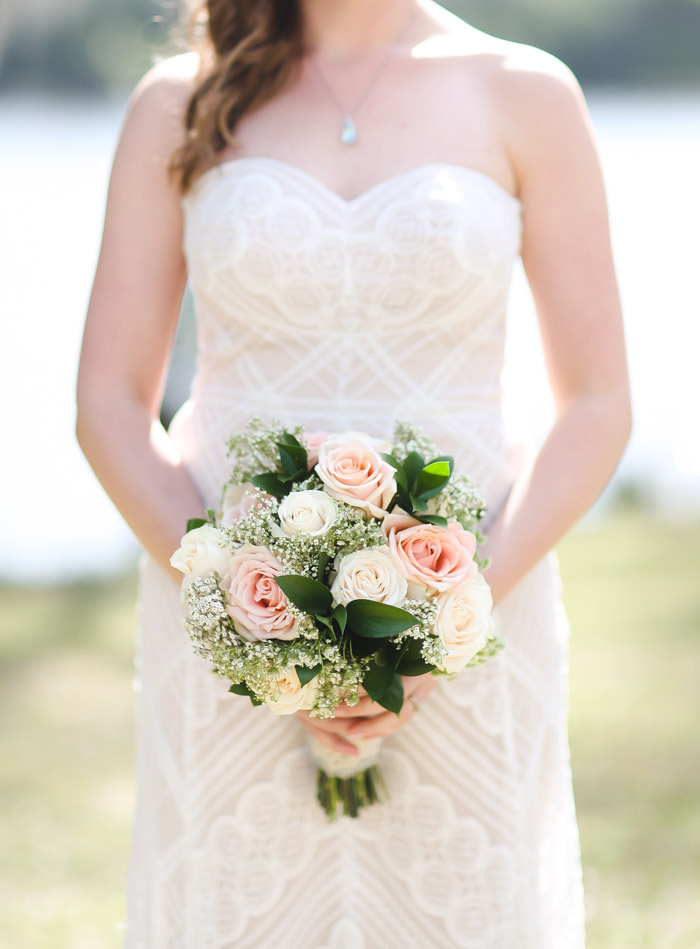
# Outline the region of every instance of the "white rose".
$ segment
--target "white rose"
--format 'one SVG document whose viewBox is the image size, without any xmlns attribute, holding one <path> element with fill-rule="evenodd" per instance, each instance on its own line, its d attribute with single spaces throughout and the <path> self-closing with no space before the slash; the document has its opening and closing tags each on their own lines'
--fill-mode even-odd
<svg viewBox="0 0 700 949">
<path fill-rule="evenodd" d="M 398 606 L 404 602 L 407 592 L 407 581 L 398 568 L 391 552 L 388 546 L 377 546 L 356 551 L 345 556 L 338 562 L 337 573 L 331 587 L 334 605 L 340 603 L 345 604 L 355 599 L 366 599 Z"/>
<path fill-rule="evenodd" d="M 224 538 L 220 531 L 211 524 L 205 524 L 185 534 L 181 541 L 181 545 L 172 556 L 170 560 L 171 565 L 182 572 L 186 577 L 203 576 L 213 572 L 223 575 L 227 568 L 230 554 L 221 544 Z"/>
<path fill-rule="evenodd" d="M 493 621 L 491 613 L 493 603 L 490 587 L 480 572 L 453 589 L 442 593 L 437 598 L 438 606 L 434 629 L 440 637 L 447 650 L 447 654 L 443 659 L 441 668 L 448 673 L 460 672 L 476 654 L 482 649 L 493 626 Z"/>
<path fill-rule="evenodd" d="M 311 536 L 321 536 L 325 535 L 338 518 L 338 506 L 335 500 L 323 491 L 319 490 L 307 490 L 305 491 L 293 491 L 283 499 L 278 508 L 278 514 L 280 521 L 280 532 L 285 536 L 290 537 L 301 532 L 305 533 Z"/>
<path fill-rule="evenodd" d="M 296 670 L 292 668 L 283 670 L 277 680 L 278 688 L 275 697 L 266 699 L 266 703 L 272 712 L 279 715 L 288 715 L 293 714 L 300 710 L 307 710 L 312 708 L 317 693 L 316 679 L 313 679 L 304 686 L 301 686 Z"/>
</svg>

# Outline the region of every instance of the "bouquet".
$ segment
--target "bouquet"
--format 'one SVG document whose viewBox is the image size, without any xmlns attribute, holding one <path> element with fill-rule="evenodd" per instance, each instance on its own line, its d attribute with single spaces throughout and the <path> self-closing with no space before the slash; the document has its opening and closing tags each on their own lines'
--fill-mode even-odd
<svg viewBox="0 0 700 949">
<path fill-rule="evenodd" d="M 308 433 L 299 425 L 292 431 L 254 419 L 228 442 L 230 473 L 217 510 L 208 510 L 206 520 L 192 520 L 170 563 L 184 573 L 182 588 L 186 627 L 197 653 L 231 683 L 229 690 L 282 715 L 307 709 L 312 717 L 330 718 L 341 701 L 353 706 L 363 694 L 398 715 L 404 700 L 402 676 L 452 675 L 491 656 L 502 646 L 491 615 L 492 601 L 476 546 L 485 540 L 477 527 L 486 509 L 473 483 L 415 427 L 397 421 L 390 444 L 361 432 Z M 312 740 L 312 752 L 318 768 L 317 797 L 329 817 L 340 811 L 354 817 L 362 807 L 382 799 L 386 792 L 377 764 L 380 739 L 358 741 L 359 756 L 341 755 Z"/>
</svg>

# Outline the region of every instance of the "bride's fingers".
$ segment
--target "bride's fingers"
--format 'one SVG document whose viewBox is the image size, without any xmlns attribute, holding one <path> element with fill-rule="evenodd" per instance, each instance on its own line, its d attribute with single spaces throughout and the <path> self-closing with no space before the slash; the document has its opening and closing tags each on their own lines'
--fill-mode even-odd
<svg viewBox="0 0 700 949">
<path fill-rule="evenodd" d="M 334 712 L 335 718 L 352 718 L 372 716 L 382 714 L 383 710 L 379 704 L 372 701 L 368 696 L 360 699 L 356 705 L 352 706 L 342 703 L 335 708 Z"/>
<path fill-rule="evenodd" d="M 307 723 L 312 727 L 327 733 L 338 734 L 345 737 L 350 724 L 350 720 L 333 718 L 323 719 L 313 718 L 305 711 L 301 711 L 296 714 L 306 724 Z"/>
<path fill-rule="evenodd" d="M 315 738 L 326 747 L 333 751 L 355 757 L 359 754 L 358 748 L 350 742 L 331 732 L 326 731 L 313 725 L 310 720 L 302 720 L 303 727 Z"/>
<path fill-rule="evenodd" d="M 372 701 L 368 695 L 359 700 L 356 705 L 350 706 L 345 703 L 339 704 L 334 711 L 335 717 L 352 719 L 359 718 L 375 717 L 385 714 L 385 709 L 377 702 Z M 425 675 L 410 677 L 402 677 L 404 688 L 404 702 L 408 701 L 411 696 L 421 699 L 425 698 L 435 685 L 435 678 L 429 673 Z"/>
<path fill-rule="evenodd" d="M 404 704 L 398 716 L 393 712 L 385 711 L 381 714 L 371 718 L 367 718 L 350 724 L 347 730 L 348 738 L 356 740 L 367 738 L 385 737 L 395 732 L 410 720 L 416 712 L 416 708 L 413 703 L 407 700 Z"/>
</svg>

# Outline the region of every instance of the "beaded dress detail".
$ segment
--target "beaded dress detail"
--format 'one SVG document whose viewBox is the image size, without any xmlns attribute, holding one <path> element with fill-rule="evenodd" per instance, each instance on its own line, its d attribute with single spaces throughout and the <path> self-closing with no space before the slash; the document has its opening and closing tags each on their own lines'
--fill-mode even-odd
<svg viewBox="0 0 700 949">
<path fill-rule="evenodd" d="M 147 556 L 142 557 L 138 667 L 139 766 L 130 873 L 127 937 L 128 949 L 444 949 L 580 949 L 584 946 L 581 873 L 566 729 L 568 628 L 561 602 L 556 558 L 550 553 L 500 602 L 496 615 L 506 647 L 496 658 L 436 687 L 408 725 L 382 743 L 380 764 L 391 795 L 388 802 L 330 824 L 315 800 L 315 772 L 302 726 L 232 694 L 193 651 L 182 621 L 178 585 Z M 190 398 L 171 425 L 171 433 L 204 500 L 215 505 L 227 471 L 225 441 L 254 415 L 326 431 L 363 430 L 388 437 L 394 418 L 414 421 L 479 484 L 493 514 L 502 504 L 524 457 L 503 423 L 501 385 L 507 296 L 521 237 L 521 205 L 485 174 L 453 164 L 429 163 L 381 182 L 348 201 L 305 172 L 272 158 L 241 158 L 206 171 L 183 200 L 185 248 L 198 322 L 198 364 Z"/>
</svg>

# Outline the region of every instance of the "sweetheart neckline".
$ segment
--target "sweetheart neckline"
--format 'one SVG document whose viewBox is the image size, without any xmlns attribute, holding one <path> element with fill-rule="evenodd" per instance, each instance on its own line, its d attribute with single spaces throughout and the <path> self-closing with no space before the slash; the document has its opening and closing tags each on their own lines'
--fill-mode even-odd
<svg viewBox="0 0 700 949">
<path fill-rule="evenodd" d="M 293 174 L 313 185 L 320 191 L 346 209 L 352 208 L 366 200 L 382 189 L 419 173 L 424 173 L 437 169 L 453 171 L 477 178 L 486 183 L 498 194 L 514 205 L 518 211 L 522 211 L 523 206 L 520 200 L 490 175 L 468 166 L 442 161 L 426 162 L 378 181 L 351 198 L 346 198 L 336 192 L 315 175 L 291 163 L 269 156 L 244 156 L 225 160 L 214 165 L 199 175 L 190 191 L 183 196 L 182 203 L 186 202 L 204 181 L 217 174 L 230 170 L 235 170 L 236 166 L 254 163 L 266 163 Z"/>
</svg>

